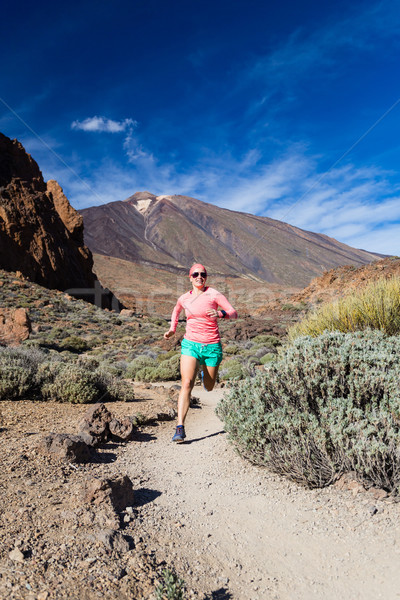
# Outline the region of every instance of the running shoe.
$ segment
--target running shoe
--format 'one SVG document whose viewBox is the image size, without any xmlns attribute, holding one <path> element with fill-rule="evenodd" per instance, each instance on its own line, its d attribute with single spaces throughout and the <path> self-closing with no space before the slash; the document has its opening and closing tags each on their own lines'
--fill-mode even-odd
<svg viewBox="0 0 400 600">
<path fill-rule="evenodd" d="M 186 436 L 184 426 L 182 425 L 180 425 L 176 427 L 176 431 L 172 439 L 172 441 L 177 442 L 183 442 Z"/>
</svg>

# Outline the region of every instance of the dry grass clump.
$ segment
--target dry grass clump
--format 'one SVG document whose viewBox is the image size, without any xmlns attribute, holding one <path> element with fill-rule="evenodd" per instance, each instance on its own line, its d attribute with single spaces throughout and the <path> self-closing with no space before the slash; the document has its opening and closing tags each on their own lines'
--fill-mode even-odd
<svg viewBox="0 0 400 600">
<path fill-rule="evenodd" d="M 280 354 L 276 360 L 255 376 L 233 384 L 217 408 L 217 413 L 223 420 L 231 439 L 241 454 L 255 464 L 267 466 L 273 470 L 309 487 L 321 487 L 329 484 L 344 472 L 354 471 L 363 481 L 393 492 L 400 492 L 400 398 L 398 384 L 400 377 L 400 337 L 388 337 L 377 331 L 351 333 L 327 332 L 316 338 L 306 337 L 297 339 Z"/>
<path fill-rule="evenodd" d="M 291 327 L 288 332 L 288 336 L 291 341 L 301 336 L 308 335 L 315 337 L 326 331 L 335 331 L 348 332 L 369 329 L 375 329 L 380 330 L 389 335 L 400 334 L 400 278 L 394 277 L 390 279 L 382 279 L 372 283 L 361 291 L 353 293 L 334 302 L 328 303 L 322 306 L 299 323 Z"/>
</svg>

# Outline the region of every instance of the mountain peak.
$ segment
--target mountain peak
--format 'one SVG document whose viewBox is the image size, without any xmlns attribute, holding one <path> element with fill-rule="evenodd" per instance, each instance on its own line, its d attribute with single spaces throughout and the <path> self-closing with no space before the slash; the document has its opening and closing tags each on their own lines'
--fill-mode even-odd
<svg viewBox="0 0 400 600">
<path fill-rule="evenodd" d="M 153 194 L 147 191 L 137 192 L 125 200 L 123 202 L 128 203 L 132 206 L 142 214 L 146 213 L 150 207 L 152 207 L 158 198 Z"/>
<path fill-rule="evenodd" d="M 380 258 L 375 254 L 352 248 L 324 235 L 305 231 L 276 220 L 221 208 L 196 199 L 180 195 L 155 195 L 147 191 L 135 193 L 123 202 L 115 202 L 82 210 L 85 226 L 85 240 L 92 252 L 139 264 L 148 265 L 178 273 L 192 263 L 201 260 L 212 273 L 272 283 L 301 287 L 308 285 L 313 278 L 328 269 L 346 264 L 361 265 Z"/>
</svg>

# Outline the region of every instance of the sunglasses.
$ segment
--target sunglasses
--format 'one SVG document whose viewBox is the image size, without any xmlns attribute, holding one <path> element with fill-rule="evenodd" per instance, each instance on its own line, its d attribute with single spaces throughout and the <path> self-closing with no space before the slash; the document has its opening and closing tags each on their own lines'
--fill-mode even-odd
<svg viewBox="0 0 400 600">
<path fill-rule="evenodd" d="M 205 278 L 207 277 L 207 273 L 205 272 L 193 272 L 191 276 L 191 277 L 196 278 L 199 276 L 203 277 L 201 278 Z"/>
</svg>

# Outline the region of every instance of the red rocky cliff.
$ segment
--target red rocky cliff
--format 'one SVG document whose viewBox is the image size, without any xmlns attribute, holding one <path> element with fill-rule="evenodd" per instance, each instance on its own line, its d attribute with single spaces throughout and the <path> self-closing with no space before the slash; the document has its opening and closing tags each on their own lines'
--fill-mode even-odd
<svg viewBox="0 0 400 600">
<path fill-rule="evenodd" d="M 97 288 L 99 294 L 100 287 L 96 275 L 92 272 L 93 262 L 92 254 L 84 244 L 82 218 L 71 206 L 57 182 L 51 181 L 46 184 L 37 164 L 17 140 L 12 140 L 0 133 L 0 268 L 10 271 L 19 271 L 32 281 L 47 287 L 62 290 L 73 290 L 72 294 L 84 297 L 93 302 L 86 290 Z M 78 290 L 84 290 L 81 295 Z"/>
</svg>

